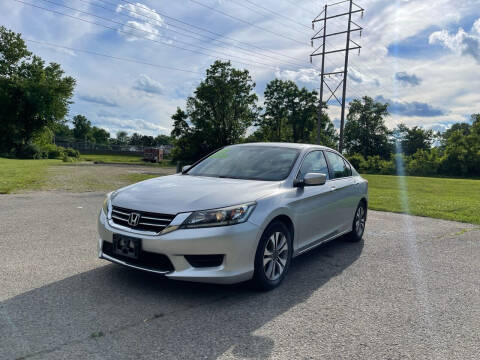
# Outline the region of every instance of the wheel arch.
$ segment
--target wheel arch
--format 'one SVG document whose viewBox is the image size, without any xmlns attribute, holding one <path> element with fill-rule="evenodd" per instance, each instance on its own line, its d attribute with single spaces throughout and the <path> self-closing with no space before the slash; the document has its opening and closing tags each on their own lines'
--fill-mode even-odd
<svg viewBox="0 0 480 360">
<path fill-rule="evenodd" d="M 364 204 L 366 209 L 368 208 L 368 201 L 366 197 L 362 197 L 359 202 L 359 204 Z"/>
<path fill-rule="evenodd" d="M 279 221 L 285 224 L 289 231 L 291 236 L 292 240 L 293 241 L 295 234 L 295 228 L 293 222 L 289 216 L 285 214 L 275 216 L 268 224 L 267 227 L 271 224 L 276 221 Z"/>
</svg>

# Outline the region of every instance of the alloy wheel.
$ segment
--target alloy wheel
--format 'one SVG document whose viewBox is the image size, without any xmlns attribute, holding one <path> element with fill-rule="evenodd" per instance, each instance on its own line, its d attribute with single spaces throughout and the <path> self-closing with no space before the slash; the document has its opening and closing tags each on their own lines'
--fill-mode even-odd
<svg viewBox="0 0 480 360">
<path fill-rule="evenodd" d="M 279 232 L 274 232 L 269 238 L 266 243 L 264 252 L 263 261 L 264 273 L 268 280 L 273 281 L 278 279 L 284 272 L 288 257 L 288 251 L 289 251 L 287 238 L 283 233 Z"/>
<path fill-rule="evenodd" d="M 366 219 L 365 214 L 365 210 L 363 206 L 359 206 L 356 213 L 355 220 L 355 230 L 358 237 L 362 237 L 365 227 Z"/>
</svg>

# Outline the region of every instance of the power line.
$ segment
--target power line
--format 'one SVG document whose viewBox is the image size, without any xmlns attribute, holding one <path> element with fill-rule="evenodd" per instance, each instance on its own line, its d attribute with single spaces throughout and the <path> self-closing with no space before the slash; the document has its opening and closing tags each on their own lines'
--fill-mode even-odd
<svg viewBox="0 0 480 360">
<path fill-rule="evenodd" d="M 256 54 L 257 57 L 261 57 L 265 58 L 269 60 L 272 58 L 269 56 L 256 51 L 249 50 L 234 44 L 233 44 L 214 38 L 207 35 L 192 31 L 171 23 L 170 22 L 160 21 L 152 17 L 142 14 L 131 9 L 125 9 L 125 11 L 135 14 L 154 21 L 158 24 L 162 24 L 169 25 L 161 29 L 171 31 L 181 35 L 181 36 L 188 37 L 199 40 L 204 41 L 206 40 L 189 34 L 185 34 L 177 30 L 170 29 L 169 26 L 173 27 L 185 32 L 194 34 L 207 39 L 218 42 L 226 45 L 216 45 L 224 48 L 229 49 L 233 47 L 240 49 L 242 53 L 252 56 L 251 54 Z M 85 3 L 111 12 L 116 14 L 116 10 L 111 8 L 100 5 L 87 0 L 77 0 Z M 304 66 L 303 64 L 295 63 L 288 61 L 283 61 L 286 63 L 293 66 Z M 128 15 L 120 12 L 119 14 L 126 17 L 137 20 L 139 19 L 134 16 Z M 106 1 L 104 2 L 115 6 L 115 4 Z M 151 22 L 147 22 L 153 25 Z"/>
<path fill-rule="evenodd" d="M 162 12 L 158 11 L 158 9 L 151 9 L 139 3 L 134 3 L 127 0 L 118 0 L 123 2 L 143 9 L 149 12 L 153 12 L 166 18 L 197 29 L 211 34 L 217 36 L 254 48 L 263 51 L 267 51 L 277 56 L 281 56 L 287 58 L 298 61 L 298 58 L 292 57 L 273 50 L 266 49 L 251 43 L 239 40 L 223 34 L 216 32 L 210 30 L 184 21 L 170 16 Z M 96 0 L 116 6 L 118 5 L 105 0 Z M 128 10 L 135 13 L 136 11 Z M 190 29 L 186 31 L 191 31 Z"/>
<path fill-rule="evenodd" d="M 85 53 L 93 55 L 98 56 L 109 58 L 117 60 L 145 65 L 163 69 L 190 73 L 200 75 L 203 74 L 200 72 L 184 69 L 173 67 L 156 64 L 151 63 L 140 60 L 133 59 L 114 56 L 89 50 L 75 48 L 43 41 L 39 41 L 31 39 L 25 39 L 25 41 L 53 47 L 60 48 L 73 51 Z"/>
<path fill-rule="evenodd" d="M 248 0 L 241 0 L 248 3 L 267 12 L 268 12 L 284 19 L 291 22 L 308 29 L 311 30 L 311 27 L 300 22 L 296 20 L 286 16 L 278 12 L 272 10 L 268 8 L 261 5 L 257 4 L 252 1 Z M 250 10 L 252 10 L 250 8 L 246 7 L 243 3 L 238 1 L 239 0 L 233 0 L 233 2 Z"/>
<path fill-rule="evenodd" d="M 223 11 L 202 3 L 196 0 L 189 0 L 192 2 L 198 5 L 206 8 L 212 11 L 216 12 L 240 22 L 247 24 L 256 28 L 263 31 L 294 42 L 304 45 L 305 43 L 295 39 L 270 30 L 260 26 L 256 25 L 256 24 L 246 20 L 242 19 Z"/>
<path fill-rule="evenodd" d="M 297 4 L 298 0 L 297 1 L 289 0 L 284 0 L 287 2 L 293 5 L 297 8 L 309 13 L 310 15 L 314 13 L 314 12 L 302 6 L 301 7 L 298 3 Z"/>
<path fill-rule="evenodd" d="M 48 0 L 40 0 L 42 1 L 66 8 L 90 16 L 122 26 L 130 28 L 136 31 L 139 31 L 156 36 L 158 35 L 158 33 L 151 31 L 143 29 L 138 29 L 137 27 L 107 18 L 78 9 L 74 8 Z M 178 43 L 208 51 L 211 51 L 211 49 L 198 45 L 176 39 L 170 39 Z M 215 52 L 224 56 L 230 57 L 237 58 L 243 61 L 246 59 L 235 55 L 228 54 L 217 50 Z M 256 63 L 267 66 L 271 66 L 273 65 L 256 61 Z M 152 39 L 145 37 L 148 40 L 165 44 L 162 42 L 156 41 Z M 135 36 L 135 34 L 129 34 Z"/>
<path fill-rule="evenodd" d="M 122 30 L 112 27 L 84 19 L 63 13 L 55 10 L 49 9 L 39 6 L 25 2 L 21 0 L 12 0 L 14 1 L 37 8 L 53 13 L 64 16 L 87 23 L 95 25 L 102 27 L 132 36 L 132 32 L 126 32 Z M 196 50 L 194 50 L 155 40 L 149 38 L 145 36 L 134 35 L 134 36 L 141 37 L 147 40 L 166 46 L 182 50 L 215 58 L 230 61 L 231 59 L 227 58 L 223 58 L 206 53 Z M 258 65 L 258 63 L 254 63 L 242 61 L 234 60 L 232 61 L 239 64 L 246 65 L 268 68 L 272 69 L 277 70 L 277 68 L 272 66 Z"/>
</svg>

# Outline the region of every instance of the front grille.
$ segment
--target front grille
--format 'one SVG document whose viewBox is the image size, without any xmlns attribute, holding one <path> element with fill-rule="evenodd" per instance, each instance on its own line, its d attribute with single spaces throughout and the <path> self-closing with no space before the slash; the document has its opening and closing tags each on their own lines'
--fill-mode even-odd
<svg viewBox="0 0 480 360">
<path fill-rule="evenodd" d="M 175 215 L 163 214 L 139 211 L 120 207 L 114 206 L 112 208 L 112 221 L 116 224 L 137 230 L 148 231 L 158 233 L 162 231 L 174 219 Z M 137 225 L 129 225 L 129 218 L 132 213 L 140 214 L 140 217 Z"/>
<path fill-rule="evenodd" d="M 106 242 L 104 240 L 102 247 L 102 252 L 107 255 L 117 259 L 121 260 L 128 264 L 147 268 L 159 271 L 163 271 L 170 272 L 174 270 L 173 265 L 169 259 L 166 255 L 148 252 L 141 250 L 139 254 L 139 258 L 135 259 L 117 254 L 113 254 L 113 247 L 112 243 Z"/>
</svg>

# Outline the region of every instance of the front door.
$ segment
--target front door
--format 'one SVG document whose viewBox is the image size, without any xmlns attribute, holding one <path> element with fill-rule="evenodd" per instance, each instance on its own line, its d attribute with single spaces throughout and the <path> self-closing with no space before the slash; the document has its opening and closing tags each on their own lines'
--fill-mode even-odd
<svg viewBox="0 0 480 360">
<path fill-rule="evenodd" d="M 324 173 L 327 177 L 327 183 L 323 185 L 299 187 L 293 190 L 295 199 L 290 205 L 295 214 L 296 220 L 298 225 L 297 242 L 295 245 L 297 251 L 307 248 L 317 241 L 327 238 L 334 232 L 337 227 L 337 220 L 334 214 L 336 195 L 331 189 L 329 185 L 329 172 L 326 160 L 323 151 L 317 150 L 307 154 L 304 159 L 296 179 L 302 179 L 304 175 L 311 172 L 318 173 Z"/>
</svg>

